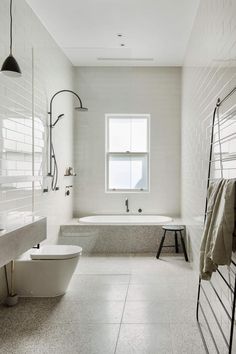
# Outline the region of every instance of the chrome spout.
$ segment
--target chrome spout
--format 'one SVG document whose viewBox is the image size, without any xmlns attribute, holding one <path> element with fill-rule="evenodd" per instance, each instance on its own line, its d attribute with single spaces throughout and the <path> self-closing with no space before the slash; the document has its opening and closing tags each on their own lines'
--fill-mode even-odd
<svg viewBox="0 0 236 354">
<path fill-rule="evenodd" d="M 128 198 L 125 199 L 126 212 L 128 213 L 129 211 L 129 205 Z"/>
</svg>

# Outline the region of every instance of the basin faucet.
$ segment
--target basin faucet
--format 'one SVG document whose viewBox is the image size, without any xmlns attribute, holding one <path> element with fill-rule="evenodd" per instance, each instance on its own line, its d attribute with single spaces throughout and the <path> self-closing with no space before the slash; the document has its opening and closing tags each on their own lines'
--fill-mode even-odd
<svg viewBox="0 0 236 354">
<path fill-rule="evenodd" d="M 125 199 L 126 212 L 128 213 L 129 211 L 129 205 L 128 198 Z"/>
</svg>

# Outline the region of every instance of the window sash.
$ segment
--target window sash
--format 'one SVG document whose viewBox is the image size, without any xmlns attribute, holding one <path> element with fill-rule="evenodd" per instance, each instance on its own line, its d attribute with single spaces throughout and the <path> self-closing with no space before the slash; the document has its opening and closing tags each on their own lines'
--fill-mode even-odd
<svg viewBox="0 0 236 354">
<path fill-rule="evenodd" d="M 106 114 L 106 152 L 115 153 L 124 153 L 128 152 L 133 153 L 145 153 L 149 152 L 149 148 L 150 142 L 149 143 L 150 137 L 150 115 L 148 114 Z M 126 120 L 130 119 L 131 120 L 133 119 L 138 120 L 138 119 L 142 120 L 146 120 L 146 150 L 144 151 L 131 151 L 127 150 L 127 151 L 122 150 L 122 151 L 115 150 L 111 150 L 110 145 L 110 121 L 113 119 L 122 119 Z"/>
<path fill-rule="evenodd" d="M 109 192 L 123 192 L 121 191 L 128 192 L 149 192 L 149 162 L 149 153 L 147 152 L 133 152 L 135 153 L 129 152 L 107 152 L 106 155 L 106 190 Z M 146 177 L 147 179 L 146 184 L 146 188 L 109 188 L 109 171 L 110 173 L 109 166 L 109 158 L 113 156 L 118 157 L 122 157 L 126 158 L 128 155 L 130 158 L 135 157 L 146 157 L 147 166 L 146 173 Z"/>
</svg>

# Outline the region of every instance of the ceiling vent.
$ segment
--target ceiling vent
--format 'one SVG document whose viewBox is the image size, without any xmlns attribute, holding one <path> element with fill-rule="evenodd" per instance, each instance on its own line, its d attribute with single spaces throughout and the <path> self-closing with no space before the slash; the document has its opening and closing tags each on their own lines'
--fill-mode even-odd
<svg viewBox="0 0 236 354">
<path fill-rule="evenodd" d="M 102 61 L 152 61 L 155 59 L 153 58 L 127 58 L 123 57 L 119 58 L 111 57 L 98 57 L 97 60 Z"/>
</svg>

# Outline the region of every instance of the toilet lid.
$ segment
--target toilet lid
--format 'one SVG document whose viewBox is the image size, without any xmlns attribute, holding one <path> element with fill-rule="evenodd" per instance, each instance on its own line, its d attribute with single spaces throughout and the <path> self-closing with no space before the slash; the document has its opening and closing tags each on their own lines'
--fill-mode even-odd
<svg viewBox="0 0 236 354">
<path fill-rule="evenodd" d="M 82 248 L 78 246 L 68 245 L 46 245 L 41 247 L 39 248 L 41 249 L 34 249 L 30 254 L 32 260 L 37 259 L 46 259 L 50 260 L 61 259 L 66 259 L 73 258 L 79 256 L 82 252 Z"/>
</svg>

